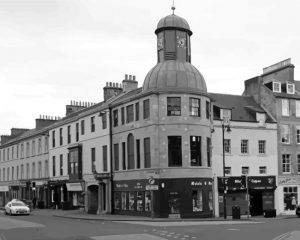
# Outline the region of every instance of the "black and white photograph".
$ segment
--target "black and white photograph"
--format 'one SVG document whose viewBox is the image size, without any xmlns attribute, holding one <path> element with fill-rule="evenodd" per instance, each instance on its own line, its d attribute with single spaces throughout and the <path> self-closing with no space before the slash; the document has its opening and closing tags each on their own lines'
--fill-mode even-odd
<svg viewBox="0 0 300 240">
<path fill-rule="evenodd" d="M 300 240 L 300 70 L 300 1 L 260 0 L 214 0 L 208 1 L 184 0 L 0 0 L 0 240 Z"/>
</svg>

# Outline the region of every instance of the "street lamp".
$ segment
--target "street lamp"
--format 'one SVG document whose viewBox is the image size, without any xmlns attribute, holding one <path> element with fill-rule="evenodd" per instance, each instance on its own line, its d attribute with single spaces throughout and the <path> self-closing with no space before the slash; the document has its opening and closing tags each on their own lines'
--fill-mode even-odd
<svg viewBox="0 0 300 240">
<path fill-rule="evenodd" d="M 228 218 L 227 217 L 226 202 L 226 195 L 227 191 L 225 183 L 225 150 L 225 141 L 224 137 L 225 129 L 227 133 L 231 132 L 230 126 L 230 122 L 228 118 L 224 118 L 222 121 L 222 136 L 223 154 L 223 190 L 224 188 L 223 196 L 224 214 L 224 219 Z"/>
</svg>

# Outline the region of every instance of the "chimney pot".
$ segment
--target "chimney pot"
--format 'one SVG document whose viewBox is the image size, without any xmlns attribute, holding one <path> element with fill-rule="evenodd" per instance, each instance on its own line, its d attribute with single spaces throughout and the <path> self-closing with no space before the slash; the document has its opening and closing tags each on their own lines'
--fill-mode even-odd
<svg viewBox="0 0 300 240">
<path fill-rule="evenodd" d="M 132 75 L 129 75 L 129 80 L 132 80 Z"/>
<path fill-rule="evenodd" d="M 128 74 L 125 74 L 125 80 L 129 79 L 128 78 Z"/>
<path fill-rule="evenodd" d="M 133 75 L 133 80 L 137 79 L 135 78 L 137 77 Z"/>
</svg>

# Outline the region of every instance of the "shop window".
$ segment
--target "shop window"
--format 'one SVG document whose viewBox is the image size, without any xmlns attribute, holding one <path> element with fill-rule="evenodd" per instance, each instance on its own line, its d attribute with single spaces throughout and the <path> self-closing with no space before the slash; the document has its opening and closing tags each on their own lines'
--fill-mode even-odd
<svg viewBox="0 0 300 240">
<path fill-rule="evenodd" d="M 291 171 L 291 155 L 289 154 L 282 154 L 282 172 L 285 173 L 290 173 Z"/>
<path fill-rule="evenodd" d="M 179 97 L 167 97 L 167 116 L 180 116 L 181 114 L 181 98 Z"/>
<path fill-rule="evenodd" d="M 241 139 L 241 153 L 244 154 L 248 154 L 248 140 L 243 139 L 242 141 Z"/>
<path fill-rule="evenodd" d="M 182 157 L 181 136 L 168 136 L 168 166 L 171 167 L 182 166 Z"/>
<path fill-rule="evenodd" d="M 145 191 L 145 211 L 147 212 L 151 212 L 152 210 L 152 204 L 151 200 L 152 202 L 151 196 L 151 192 L 149 191 Z"/>
<path fill-rule="evenodd" d="M 280 126 L 281 134 L 281 143 L 285 143 L 289 144 L 290 142 L 290 130 L 289 125 L 282 125 Z"/>
<path fill-rule="evenodd" d="M 121 210 L 121 199 L 120 201 L 121 197 L 121 193 L 119 192 L 115 192 L 114 207 L 115 210 Z"/>
<path fill-rule="evenodd" d="M 231 140 L 229 139 L 224 139 L 224 149 L 225 153 L 230 154 L 231 152 Z"/>
<path fill-rule="evenodd" d="M 202 165 L 201 156 L 201 136 L 190 136 L 190 146 L 191 162 L 191 166 L 200 166 Z"/>
<path fill-rule="evenodd" d="M 129 210 L 134 211 L 135 209 L 135 196 L 134 192 L 129 192 Z"/>
<path fill-rule="evenodd" d="M 298 194 L 297 191 L 297 187 L 285 187 L 283 188 L 284 192 L 284 210 L 295 210 L 295 208 L 298 202 L 298 197 L 297 199 Z"/>
<path fill-rule="evenodd" d="M 193 190 L 192 193 L 192 198 L 193 212 L 199 212 L 203 211 L 203 194 L 202 190 Z"/>
<path fill-rule="evenodd" d="M 168 200 L 169 206 L 169 214 L 180 214 L 180 202 L 181 198 L 179 192 L 169 192 L 169 202 Z"/>
<path fill-rule="evenodd" d="M 287 99 L 282 99 L 282 116 L 289 116 L 289 100 Z"/>
<path fill-rule="evenodd" d="M 143 192 L 137 192 L 137 211 L 143 211 L 144 210 L 143 203 Z"/>
<path fill-rule="evenodd" d="M 259 140 L 258 143 L 259 154 L 265 154 L 266 152 L 266 141 L 264 140 Z"/>
<path fill-rule="evenodd" d="M 201 116 L 201 103 L 200 99 L 196 98 L 190 98 L 190 116 L 194 116 L 199 117 Z"/>
<path fill-rule="evenodd" d="M 213 196 L 212 191 L 209 191 L 208 194 L 208 202 L 209 210 L 212 211 L 213 209 Z"/>
<path fill-rule="evenodd" d="M 127 106 L 126 109 L 126 123 L 128 123 L 133 122 L 134 118 L 134 108 L 132 103 L 131 105 Z"/>
<path fill-rule="evenodd" d="M 127 210 L 127 196 L 126 192 L 122 192 L 121 196 L 122 206 L 121 205 L 122 209 L 123 210 Z"/>
</svg>

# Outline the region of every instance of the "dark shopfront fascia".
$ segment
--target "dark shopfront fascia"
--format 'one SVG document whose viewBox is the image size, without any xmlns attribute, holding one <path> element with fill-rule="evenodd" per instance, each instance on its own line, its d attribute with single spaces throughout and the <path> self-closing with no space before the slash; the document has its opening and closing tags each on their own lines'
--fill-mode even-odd
<svg viewBox="0 0 300 240">
<path fill-rule="evenodd" d="M 61 180 L 57 180 L 55 181 L 48 181 L 48 192 L 49 200 L 48 198 L 49 206 L 50 207 L 56 209 L 63 209 L 65 210 L 72 209 L 80 207 L 84 205 L 83 200 L 84 199 L 83 192 L 84 186 L 83 188 L 84 181 L 79 181 Z"/>
<path fill-rule="evenodd" d="M 169 217 L 192 218 L 198 218 L 213 217 L 213 211 L 212 178 L 181 178 L 179 179 L 153 179 L 149 183 L 149 179 L 116 181 L 114 183 L 114 200 L 115 214 L 151 216 L 165 218 Z"/>
<path fill-rule="evenodd" d="M 250 201 L 250 214 L 253 216 L 262 215 L 264 210 L 270 209 L 274 209 L 274 192 L 276 188 L 276 176 L 248 176 L 248 182 Z M 241 214 L 248 214 L 248 206 L 247 191 L 245 182 L 242 176 L 237 177 L 230 177 L 226 178 L 225 186 L 227 190 L 226 199 L 226 207 L 228 215 L 232 215 L 232 206 L 239 206 Z M 223 205 L 223 194 L 224 190 L 223 179 L 219 177 L 218 179 L 219 207 L 220 215 L 223 215 L 224 208 Z"/>
</svg>

